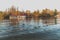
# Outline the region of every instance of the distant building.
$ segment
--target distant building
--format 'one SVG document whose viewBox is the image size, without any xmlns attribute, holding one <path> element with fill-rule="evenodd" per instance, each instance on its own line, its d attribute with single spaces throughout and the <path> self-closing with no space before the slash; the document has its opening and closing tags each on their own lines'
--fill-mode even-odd
<svg viewBox="0 0 60 40">
<path fill-rule="evenodd" d="M 21 20 L 26 18 L 26 16 L 24 12 L 19 12 L 21 13 L 17 16 L 18 20 Z"/>
</svg>

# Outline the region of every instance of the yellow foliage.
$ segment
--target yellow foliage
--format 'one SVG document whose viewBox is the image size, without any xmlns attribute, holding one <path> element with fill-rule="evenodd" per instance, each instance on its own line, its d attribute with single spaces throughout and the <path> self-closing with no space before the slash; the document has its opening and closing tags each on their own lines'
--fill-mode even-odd
<svg viewBox="0 0 60 40">
<path fill-rule="evenodd" d="M 0 20 L 2 20 L 4 18 L 3 13 L 0 13 Z"/>
</svg>

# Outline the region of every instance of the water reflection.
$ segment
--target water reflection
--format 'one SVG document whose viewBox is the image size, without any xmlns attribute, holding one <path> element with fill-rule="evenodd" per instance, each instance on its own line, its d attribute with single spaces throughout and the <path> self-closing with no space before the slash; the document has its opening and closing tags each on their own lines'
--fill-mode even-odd
<svg viewBox="0 0 60 40">
<path fill-rule="evenodd" d="M 47 19 L 43 19 L 42 22 L 42 23 L 48 25 L 52 25 L 57 24 L 57 22 L 56 18 L 51 18 L 53 17 Z"/>
<path fill-rule="evenodd" d="M 57 24 L 57 18 L 54 18 L 52 17 L 47 19 L 35 18 L 26 18 L 18 21 L 17 19 L 5 20 L 1 22 L 0 23 L 0 30 L 1 32 L 0 33 L 5 34 L 5 33 L 8 34 L 13 34 L 11 33 L 16 34 L 17 32 L 17 34 L 22 32 L 22 34 L 24 30 L 24 33 L 33 32 L 35 32 L 35 30 L 41 28 L 39 27 L 46 26 L 53 25 Z"/>
</svg>

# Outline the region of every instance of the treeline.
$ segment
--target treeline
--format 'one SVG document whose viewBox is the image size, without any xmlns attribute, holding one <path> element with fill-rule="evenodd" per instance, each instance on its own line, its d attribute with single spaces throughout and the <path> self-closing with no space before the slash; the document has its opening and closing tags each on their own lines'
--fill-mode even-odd
<svg viewBox="0 0 60 40">
<path fill-rule="evenodd" d="M 0 20 L 8 19 L 9 21 L 10 17 L 11 17 L 24 16 L 26 16 L 26 18 L 47 18 L 52 17 L 56 17 L 57 13 L 58 15 L 59 13 L 56 9 L 54 10 L 47 9 L 47 8 L 42 10 L 42 11 L 37 10 L 33 12 L 32 12 L 29 10 L 24 11 L 20 11 L 17 9 L 13 7 L 12 6 L 9 10 L 8 8 L 8 11 L 0 11 Z"/>
</svg>

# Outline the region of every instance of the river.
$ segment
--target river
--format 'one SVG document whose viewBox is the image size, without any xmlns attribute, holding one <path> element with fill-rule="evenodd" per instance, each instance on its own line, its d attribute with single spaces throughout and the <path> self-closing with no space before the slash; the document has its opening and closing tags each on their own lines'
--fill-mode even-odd
<svg viewBox="0 0 60 40">
<path fill-rule="evenodd" d="M 10 24 L 9 20 L 0 21 L 0 39 L 2 40 L 60 40 L 60 30 L 59 26 L 60 22 L 59 23 L 60 20 L 57 18 L 58 19 L 54 18 L 43 19 L 37 18 L 26 18 L 21 20 L 15 25 L 11 25 L 11 22 Z M 3 38 L 4 38 L 5 39 L 3 39 Z"/>
</svg>

